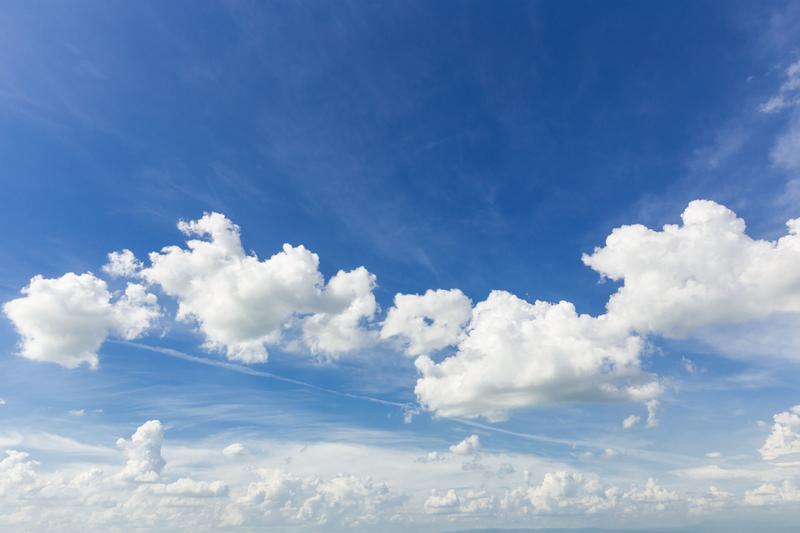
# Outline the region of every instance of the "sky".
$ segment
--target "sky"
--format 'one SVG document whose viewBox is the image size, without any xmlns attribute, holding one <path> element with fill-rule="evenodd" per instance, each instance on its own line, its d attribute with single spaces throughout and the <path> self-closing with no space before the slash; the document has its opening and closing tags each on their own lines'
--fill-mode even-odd
<svg viewBox="0 0 800 533">
<path fill-rule="evenodd" d="M 563 2 L 446 0 L 438 2 L 148 2 L 4 2 L 0 11 L 0 529 L 11 531 L 463 531 L 491 528 L 667 528 L 674 532 L 791 531 L 800 505 L 800 2 Z"/>
</svg>

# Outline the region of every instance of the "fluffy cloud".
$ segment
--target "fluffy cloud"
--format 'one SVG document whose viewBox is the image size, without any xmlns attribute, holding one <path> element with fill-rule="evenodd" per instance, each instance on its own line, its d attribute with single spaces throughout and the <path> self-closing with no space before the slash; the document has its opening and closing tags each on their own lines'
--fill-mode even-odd
<svg viewBox="0 0 800 533">
<path fill-rule="evenodd" d="M 282 251 L 263 261 L 254 255 L 246 255 L 241 245 L 239 228 L 220 213 L 210 213 L 195 221 L 180 222 L 178 227 L 187 236 L 208 237 L 187 240 L 187 249 L 170 245 L 158 253 L 150 253 L 150 266 L 141 270 L 140 275 L 150 283 L 158 285 L 167 294 L 179 300 L 177 319 L 196 322 L 206 339 L 206 346 L 211 349 L 224 349 L 228 358 L 248 363 L 264 362 L 267 358 L 266 346 L 281 343 L 285 328 L 299 320 L 303 340 L 313 353 L 331 355 L 356 349 L 366 344 L 368 336 L 361 323 L 374 315 L 377 307 L 372 291 L 376 278 L 362 267 L 348 272 L 340 271 L 326 283 L 318 269 L 319 257 L 302 246 L 295 247 L 285 244 Z"/>
<path fill-rule="evenodd" d="M 103 266 L 102 270 L 113 277 L 132 277 L 138 274 L 142 267 L 142 264 L 129 249 L 124 249 L 119 252 L 112 252 L 108 254 L 108 263 Z"/>
<path fill-rule="evenodd" d="M 493 291 L 486 300 L 476 304 L 469 324 L 455 354 L 437 364 L 428 356 L 417 357 L 416 366 L 422 375 L 414 391 L 425 406 L 441 415 L 474 417 L 480 415 L 493 420 L 504 419 L 510 409 L 566 401 L 629 399 L 642 400 L 660 393 L 660 386 L 640 370 L 639 357 L 643 344 L 641 339 L 609 327 L 604 317 L 598 318 L 577 314 L 573 305 L 563 301 L 557 304 L 539 301 L 532 304 L 504 291 Z"/>
<path fill-rule="evenodd" d="M 28 459 L 29 455 L 24 452 L 13 450 L 6 450 L 6 457 L 0 461 L 0 495 L 11 493 L 19 494 L 29 491 L 36 478 L 35 469 L 36 463 Z"/>
<path fill-rule="evenodd" d="M 144 482 L 150 482 L 158 480 L 165 465 L 165 462 L 161 454 L 161 449 L 163 441 L 163 430 L 161 422 L 157 420 L 149 420 L 139 427 L 129 440 L 121 438 L 117 440 L 117 446 L 124 450 L 128 462 L 118 476 L 122 479 Z"/>
<path fill-rule="evenodd" d="M 460 501 L 455 490 L 451 489 L 443 493 L 436 490 L 432 491 L 431 495 L 425 500 L 424 505 L 425 511 L 430 514 L 447 514 L 458 511 L 460 505 Z"/>
<path fill-rule="evenodd" d="M 771 460 L 782 459 L 800 456 L 800 405 L 796 405 L 787 411 L 776 414 L 773 418 L 774 422 L 771 433 L 768 437 L 759 451 L 764 460 Z"/>
<path fill-rule="evenodd" d="M 481 490 L 470 490 L 464 491 L 459 495 L 454 489 L 450 489 L 445 492 L 433 490 L 430 496 L 424 501 L 424 509 L 427 514 L 445 514 L 449 515 L 454 514 L 471 515 L 492 513 L 496 512 L 497 504 L 496 498 Z"/>
<path fill-rule="evenodd" d="M 554 513 L 585 514 L 592 514 L 615 507 L 620 494 L 619 488 L 602 484 L 596 476 L 585 476 L 579 473 L 561 471 L 545 474 L 541 484 L 537 486 L 525 486 L 516 488 L 508 492 L 502 500 L 502 506 L 506 509 L 525 514 Z"/>
<path fill-rule="evenodd" d="M 517 520 L 529 521 L 531 515 L 588 515 L 617 513 L 628 515 L 635 513 L 647 514 L 664 511 L 667 507 L 683 503 L 677 493 L 659 486 L 655 480 L 649 478 L 643 486 L 632 485 L 628 490 L 623 490 L 616 485 L 604 482 L 596 475 L 565 471 L 546 472 L 538 485 L 530 484 L 527 475 L 525 484 L 507 489 L 498 495 L 486 490 L 434 490 L 424 503 L 425 512 L 434 515 L 469 515 L 480 514 L 503 518 L 513 523 Z"/>
<path fill-rule="evenodd" d="M 249 484 L 245 493 L 227 508 L 225 522 L 229 525 L 261 524 L 268 526 L 311 524 L 321 527 L 357 527 L 382 522 L 390 518 L 406 498 L 394 492 L 387 485 L 345 474 L 341 474 L 327 480 L 321 480 L 315 477 L 300 477 L 282 470 L 259 470 L 260 479 Z"/>
<path fill-rule="evenodd" d="M 129 283 L 124 293 L 119 295 L 111 295 L 105 282 L 90 273 L 80 274 L 68 273 L 59 278 L 49 279 L 38 276 L 32 278 L 28 286 L 22 290 L 23 296 L 4 304 L 3 309 L 21 336 L 20 355 L 34 360 L 53 362 L 72 369 L 84 363 L 95 368 L 98 363 L 98 350 L 108 336 L 113 335 L 126 339 L 134 339 L 146 331 L 158 317 L 159 310 L 155 296 L 147 292 L 142 285 Z"/>
<path fill-rule="evenodd" d="M 471 301 L 458 289 L 450 290 L 427 290 L 424 295 L 406 294 L 397 294 L 394 299 L 394 306 L 390 308 L 384 321 L 380 333 L 381 338 L 386 339 L 399 336 L 406 342 L 406 353 L 413 356 L 428 354 L 456 343 L 465 324 L 469 321 L 472 311 Z"/>
<path fill-rule="evenodd" d="M 234 457 L 242 455 L 247 452 L 246 448 L 240 443 L 234 443 L 225 447 L 222 452 L 225 457 Z"/>
<path fill-rule="evenodd" d="M 770 483 L 764 484 L 753 490 L 745 492 L 744 501 L 747 505 L 757 506 L 774 505 L 789 503 L 800 503 L 800 490 L 791 482 L 787 480 L 781 484 L 777 485 Z"/>
<path fill-rule="evenodd" d="M 684 225 L 665 225 L 661 231 L 651 230 L 641 225 L 622 226 L 613 230 L 604 247 L 597 248 L 592 255 L 583 255 L 583 262 L 607 278 L 624 283 L 610 299 L 607 306 L 609 320 L 619 327 L 640 332 L 676 337 L 684 336 L 699 328 L 720 323 L 738 323 L 767 317 L 779 313 L 800 313 L 800 271 L 796 267 L 800 262 L 800 219 L 787 222 L 789 233 L 776 241 L 754 240 L 745 234 L 745 223 L 726 207 L 710 201 L 697 200 L 690 203 L 681 216 Z"/>
<path fill-rule="evenodd" d="M 9 450 L 0 464 L 0 529 L 35 531 L 100 531 L 145 529 L 149 531 L 208 531 L 218 528 L 228 499 L 228 485 L 221 481 L 200 481 L 185 477 L 169 482 L 140 484 L 120 482 L 121 477 L 127 479 L 138 472 L 148 480 L 153 480 L 164 465 L 160 456 L 161 426 L 155 420 L 142 424 L 130 441 L 123 441 L 123 448 L 128 460 L 125 475 L 106 475 L 102 468 L 81 466 L 79 471 L 42 473 L 37 462 L 30 459 L 27 453 Z"/>
<path fill-rule="evenodd" d="M 682 225 L 669 224 L 656 231 L 637 224 L 614 228 L 603 246 L 582 257 L 584 263 L 605 278 L 623 283 L 609 299 L 606 313 L 597 317 L 578 314 L 572 303 L 527 302 L 505 291 L 494 291 L 467 314 L 468 300 L 458 291 L 429 291 L 424 295 L 397 295 L 381 331 L 382 338 L 399 337 L 406 341 L 408 354 L 420 356 L 414 361 L 421 376 L 414 389 L 421 404 L 440 415 L 503 419 L 515 408 L 562 402 L 628 399 L 647 403 L 647 428 L 656 426 L 657 397 L 663 390 L 658 380 L 642 371 L 640 359 L 647 335 L 674 337 L 711 334 L 713 328 L 798 315 L 800 307 L 800 219 L 787 221 L 788 233 L 776 241 L 751 239 L 745 232 L 745 223 L 730 210 L 712 201 L 697 200 L 690 203 L 681 215 Z M 455 353 L 437 362 L 427 352 L 455 345 Z M 435 319 L 449 312 L 446 328 Z M 638 419 L 629 417 L 624 427 L 631 427 Z"/>
<path fill-rule="evenodd" d="M 481 443 L 478 435 L 473 434 L 454 445 L 450 446 L 451 453 L 462 456 L 475 454 L 480 449 Z"/>
<path fill-rule="evenodd" d="M 624 429 L 629 429 L 633 427 L 635 425 L 641 420 L 640 416 L 636 415 L 630 415 L 623 420 L 622 424 Z"/>
</svg>

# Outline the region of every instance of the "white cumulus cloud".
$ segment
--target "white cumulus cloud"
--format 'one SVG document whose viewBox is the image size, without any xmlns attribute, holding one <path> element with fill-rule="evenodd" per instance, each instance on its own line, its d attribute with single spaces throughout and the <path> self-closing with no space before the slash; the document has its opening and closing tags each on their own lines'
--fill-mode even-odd
<svg viewBox="0 0 800 533">
<path fill-rule="evenodd" d="M 145 482 L 150 482 L 158 480 L 165 465 L 161 452 L 163 440 L 163 428 L 160 420 L 150 420 L 139 426 L 129 440 L 121 438 L 117 440 L 117 446 L 124 450 L 127 460 L 125 467 L 118 475 L 121 479 Z"/>
<path fill-rule="evenodd" d="M 361 527 L 385 521 L 405 500 L 404 496 L 393 491 L 385 484 L 347 474 L 340 474 L 328 479 L 320 479 L 316 477 L 303 477 L 281 470 L 262 470 L 258 472 L 260 479 L 249 484 L 245 493 L 227 507 L 225 519 L 226 525 L 239 525 L 258 524 L 265 526 L 313 525 L 319 527 L 343 527 L 350 528 Z"/>
<path fill-rule="evenodd" d="M 767 317 L 779 313 L 800 313 L 800 235 L 800 219 L 787 221 L 788 233 L 776 241 L 751 239 L 745 232 L 745 223 L 726 207 L 708 200 L 695 200 L 690 203 L 681 216 L 683 225 L 667 224 L 660 232 L 641 225 L 629 225 L 614 229 L 603 247 L 596 248 L 592 255 L 583 255 L 583 262 L 607 278 L 624 282 L 607 304 L 609 320 L 620 327 L 638 332 L 680 337 L 702 327 L 719 323 L 738 323 Z"/>
<path fill-rule="evenodd" d="M 172 245 L 150 255 L 150 266 L 141 270 L 140 275 L 150 283 L 158 285 L 167 294 L 178 299 L 177 319 L 195 322 L 206 339 L 206 346 L 211 349 L 223 349 L 228 358 L 248 363 L 264 362 L 267 358 L 267 346 L 280 343 L 288 326 L 299 321 L 303 340 L 313 353 L 332 355 L 356 349 L 366 344 L 370 337 L 362 326 L 362 321 L 371 319 L 378 308 L 372 293 L 376 278 L 362 267 L 348 272 L 340 271 L 326 283 L 318 269 L 319 257 L 302 246 L 284 245 L 282 250 L 263 262 L 255 255 L 246 254 L 241 244 L 239 227 L 219 213 L 209 213 L 198 220 L 179 223 L 178 227 L 185 235 L 201 237 L 187 241 L 187 249 Z"/>
<path fill-rule="evenodd" d="M 234 457 L 242 455 L 246 453 L 246 448 L 242 444 L 237 442 L 229 445 L 224 448 L 222 452 L 225 457 Z"/>
<path fill-rule="evenodd" d="M 770 434 L 759 451 L 763 459 L 768 460 L 774 460 L 783 458 L 800 457 L 800 405 L 796 405 L 787 411 L 773 415 L 774 423 Z"/>
<path fill-rule="evenodd" d="M 473 434 L 454 445 L 450 446 L 451 453 L 458 455 L 471 455 L 476 453 L 480 449 L 481 443 L 478 435 Z"/>
<path fill-rule="evenodd" d="M 380 332 L 381 339 L 399 337 L 406 342 L 406 354 L 414 356 L 426 354 L 455 344 L 461 335 L 463 327 L 470 319 L 472 312 L 471 300 L 458 289 L 446 290 L 427 290 L 423 295 L 409 294 L 397 294 L 394 299 L 394 306 L 388 311 Z"/>
<path fill-rule="evenodd" d="M 475 306 L 472 317 L 455 354 L 436 364 L 428 355 L 417 358 L 416 365 L 422 376 L 418 381 L 415 390 L 420 400 L 427 408 L 445 416 L 482 416 L 495 420 L 505 418 L 511 409 L 527 406 L 561 402 L 624 399 L 642 400 L 660 393 L 659 385 L 639 368 L 639 354 L 643 346 L 642 339 L 608 327 L 606 319 L 577 314 L 572 303 L 527 302 L 505 291 L 493 291 L 488 298 Z"/>
<path fill-rule="evenodd" d="M 135 277 L 142 268 L 142 263 L 137 259 L 131 250 L 127 249 L 117 252 L 112 252 L 107 255 L 108 259 L 108 263 L 102 266 L 102 270 L 112 277 Z"/>
<path fill-rule="evenodd" d="M 104 281 L 89 273 L 80 274 L 68 273 L 52 280 L 36 275 L 22 291 L 23 296 L 5 303 L 3 309 L 21 336 L 20 355 L 33 360 L 53 362 L 72 369 L 84 363 L 95 368 L 98 363 L 98 350 L 107 337 L 114 335 L 128 340 L 136 338 L 146 331 L 158 317 L 159 311 L 155 295 L 148 293 L 142 285 L 129 283 L 124 293 L 119 295 L 112 295 Z"/>
<path fill-rule="evenodd" d="M 635 425 L 641 420 L 640 416 L 636 415 L 630 415 L 624 419 L 622 423 L 624 429 L 629 429 L 633 427 Z"/>
</svg>

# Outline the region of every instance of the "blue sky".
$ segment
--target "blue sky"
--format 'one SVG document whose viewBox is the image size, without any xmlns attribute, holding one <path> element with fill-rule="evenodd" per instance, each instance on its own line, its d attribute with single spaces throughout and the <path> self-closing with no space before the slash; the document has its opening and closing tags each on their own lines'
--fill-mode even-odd
<svg viewBox="0 0 800 533">
<path fill-rule="evenodd" d="M 411 528 L 434 531 L 488 527 L 642 527 L 656 524 L 711 532 L 745 516 L 765 532 L 785 527 L 800 504 L 800 409 L 797 395 L 800 298 L 796 233 L 784 223 L 800 215 L 800 7 L 794 2 L 502 2 L 270 2 L 8 3 L 0 9 L 0 223 L 5 237 L 0 248 L 0 451 L 0 524 L 11 529 L 286 529 Z"/>
</svg>

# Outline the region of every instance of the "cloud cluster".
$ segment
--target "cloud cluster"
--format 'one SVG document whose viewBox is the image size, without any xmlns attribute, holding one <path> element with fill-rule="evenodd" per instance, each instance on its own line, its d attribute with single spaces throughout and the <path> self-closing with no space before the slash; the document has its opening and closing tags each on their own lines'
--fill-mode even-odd
<svg viewBox="0 0 800 533">
<path fill-rule="evenodd" d="M 369 334 L 361 327 L 362 321 L 370 319 L 378 308 L 372 291 L 375 285 L 375 277 L 362 267 L 346 272 L 340 271 L 326 283 L 318 269 L 319 257 L 302 246 L 284 245 L 282 251 L 263 261 L 256 256 L 246 254 L 241 244 L 239 227 L 219 213 L 209 213 L 198 220 L 179 223 L 178 228 L 186 235 L 201 238 L 187 240 L 186 247 L 170 246 L 149 255 L 151 265 L 138 271 L 141 277 L 178 301 L 177 319 L 195 323 L 206 338 L 206 348 L 224 350 L 228 358 L 248 363 L 264 362 L 267 358 L 267 346 L 281 343 L 286 328 L 294 322 L 299 322 L 303 342 L 314 353 L 332 355 L 365 346 Z"/>
<path fill-rule="evenodd" d="M 773 415 L 774 423 L 770 434 L 759 451 L 763 459 L 771 461 L 781 459 L 788 459 L 800 457 L 800 405 L 796 405 L 787 411 Z"/>
<path fill-rule="evenodd" d="M 301 477 L 282 470 L 259 470 L 259 480 L 249 484 L 244 494 L 226 508 L 225 524 L 230 525 L 258 524 L 267 526 L 309 524 L 317 526 L 354 528 L 381 522 L 392 516 L 405 499 L 403 495 L 398 494 L 384 484 L 342 473 L 326 481 L 315 477 Z"/>
<path fill-rule="evenodd" d="M 472 317 L 455 354 L 438 363 L 425 355 L 417 358 L 416 365 L 422 376 L 418 381 L 415 390 L 420 402 L 429 409 L 441 415 L 473 417 L 480 415 L 492 420 L 504 419 L 513 408 L 560 402 L 623 399 L 645 399 L 658 393 L 661 389 L 652 378 L 641 371 L 639 361 L 642 339 L 608 327 L 606 318 L 578 314 L 571 303 L 562 301 L 556 304 L 539 301 L 531 304 L 505 291 L 493 291 L 488 298 L 474 306 Z"/>
<path fill-rule="evenodd" d="M 771 483 L 767 483 L 745 493 L 744 501 L 747 505 L 760 506 L 800 503 L 800 490 L 791 481 L 785 480 L 779 485 Z"/>
<path fill-rule="evenodd" d="M 58 469 L 47 471 L 24 451 L 7 450 L 0 462 L 0 529 L 35 531 L 60 530 L 102 531 L 143 529 L 157 531 L 269 530 L 364 531 L 442 530 L 437 525 L 459 521 L 480 527 L 529 525 L 533 516 L 541 526 L 569 519 L 585 524 L 597 515 L 608 525 L 656 515 L 665 520 L 737 507 L 787 506 L 800 503 L 795 480 L 773 481 L 791 475 L 790 468 L 768 474 L 720 475 L 721 468 L 676 472 L 685 479 L 715 479 L 730 486 L 737 479 L 761 476 L 760 486 L 734 493 L 711 487 L 705 493 L 693 488 L 679 492 L 650 478 L 640 483 L 606 479 L 598 474 L 559 468 L 531 456 L 481 451 L 482 469 L 463 469 L 455 450 L 444 461 L 415 462 L 418 450 L 341 444 L 272 443 L 261 448 L 274 450 L 268 460 L 250 453 L 247 461 L 235 464 L 220 456 L 218 441 L 212 446 L 180 445 L 166 449 L 171 462 L 167 466 L 162 456 L 163 426 L 156 420 L 143 423 L 116 453 L 111 447 L 105 464 L 61 463 Z M 527 472 L 518 480 L 510 462 L 527 461 L 538 473 Z M 329 457 L 341 457 L 358 472 L 338 473 Z M 474 451 L 478 440 L 469 437 L 454 447 Z M 294 471 L 288 469 L 286 455 L 303 454 Z"/>
<path fill-rule="evenodd" d="M 104 269 L 109 275 L 134 277 L 178 300 L 177 319 L 197 325 L 208 349 L 224 351 L 228 358 L 248 363 L 265 362 L 270 346 L 307 351 L 323 358 L 365 347 L 378 339 L 398 343 L 414 360 L 420 375 L 414 390 L 422 406 L 439 415 L 504 420 L 513 409 L 564 402 L 630 400 L 647 404 L 647 427 L 656 426 L 657 398 L 664 388 L 656 376 L 642 370 L 641 359 L 649 336 L 683 337 L 704 334 L 716 327 L 798 316 L 800 299 L 800 218 L 787 221 L 788 233 L 776 241 L 753 239 L 746 234 L 744 221 L 727 208 L 707 200 L 691 201 L 682 214 L 682 224 L 669 224 L 657 231 L 637 224 L 615 228 L 602 246 L 583 256 L 583 262 L 605 278 L 621 283 L 608 300 L 605 315 L 580 314 L 571 302 L 526 301 L 506 291 L 494 291 L 475 305 L 459 290 L 430 290 L 422 294 L 397 294 L 378 331 L 373 326 L 378 307 L 374 296 L 375 276 L 362 267 L 339 272 L 326 281 L 319 270 L 319 257 L 302 246 L 283 245 L 283 250 L 264 260 L 243 250 L 239 227 L 217 212 L 177 225 L 188 238 L 185 247 L 171 245 L 149 255 L 149 264 L 143 264 L 128 250 L 112 253 Z M 142 284 L 130 283 L 124 294 L 111 295 L 104 282 L 90 274 L 67 274 L 57 279 L 33 278 L 21 298 L 5 303 L 4 310 L 22 336 L 21 354 L 32 359 L 54 361 L 69 367 L 97 364 L 97 350 L 109 334 L 131 339 L 145 332 L 159 314 L 155 298 Z"/>
<path fill-rule="evenodd" d="M 457 351 L 437 363 L 428 352 L 432 347 L 420 341 L 433 325 L 424 321 L 425 313 L 416 312 L 420 296 L 398 295 L 387 316 L 411 316 L 404 320 L 393 320 L 391 333 L 405 338 L 421 375 L 414 390 L 422 404 L 439 415 L 504 419 L 515 408 L 560 402 L 626 399 L 647 402 L 647 428 L 656 426 L 657 397 L 663 389 L 657 379 L 641 370 L 641 357 L 647 336 L 684 337 L 702 334 L 710 328 L 800 314 L 800 218 L 787 221 L 788 233 L 776 241 L 753 239 L 746 234 L 744 221 L 722 205 L 704 200 L 691 201 L 681 216 L 683 224 L 668 224 L 658 231 L 637 224 L 614 228 L 603 246 L 583 256 L 583 262 L 603 277 L 622 284 L 609 298 L 606 313 L 596 317 L 577 313 L 572 303 L 527 302 L 505 291 L 493 291 L 487 299 L 475 305 L 463 328 L 438 337 L 434 347 L 440 349 L 448 341 Z M 624 427 L 630 427 L 638 420 L 628 417 Z"/>
<path fill-rule="evenodd" d="M 642 487 L 632 486 L 626 491 L 617 486 L 603 482 L 596 476 L 567 471 L 546 472 L 538 485 L 526 484 L 507 489 L 501 493 L 493 494 L 484 490 L 461 490 L 453 489 L 433 491 L 424 503 L 425 513 L 441 515 L 470 515 L 481 514 L 508 518 L 527 517 L 534 515 L 568 515 L 577 516 L 616 512 L 631 513 L 635 512 L 648 513 L 664 511 L 668 506 L 677 502 L 679 498 L 677 493 L 659 486 L 654 479 L 648 479 Z"/>
<path fill-rule="evenodd" d="M 800 313 L 800 271 L 795 266 L 800 263 L 800 219 L 787 221 L 788 233 L 776 241 L 751 239 L 745 232 L 745 223 L 726 207 L 711 201 L 695 200 L 690 203 L 681 215 L 683 225 L 667 224 L 659 232 L 640 225 L 629 225 L 614 229 L 603 247 L 598 248 L 590 255 L 583 255 L 583 262 L 604 277 L 624 284 L 609 298 L 607 317 L 618 327 L 642 333 L 678 337 L 685 336 L 703 327 L 721 323 L 738 323 L 765 318 L 780 313 Z"/>
<path fill-rule="evenodd" d="M 479 435 L 473 434 L 454 445 L 450 446 L 450 452 L 456 455 L 461 455 L 463 456 L 476 454 L 481 445 Z"/>
<path fill-rule="evenodd" d="M 379 335 L 383 339 L 398 337 L 405 341 L 405 351 L 408 355 L 415 356 L 431 353 L 456 343 L 461 335 L 463 328 L 472 315 L 472 303 L 459 289 L 445 290 L 427 290 L 424 295 L 408 294 L 397 294 L 394 299 L 394 306 L 388 310 Z"/>
<path fill-rule="evenodd" d="M 129 283 L 123 294 L 112 294 L 104 281 L 89 273 L 80 274 L 68 273 L 59 278 L 49 279 L 36 275 L 22 291 L 23 296 L 5 303 L 3 309 L 21 336 L 20 355 L 33 360 L 53 362 L 72 369 L 84 363 L 95 368 L 98 363 L 98 350 L 107 337 L 111 335 L 130 340 L 139 336 L 149 329 L 159 315 L 156 297 L 139 284 Z"/>
<path fill-rule="evenodd" d="M 138 529 L 203 531 L 211 529 L 221 521 L 228 494 L 228 485 L 221 481 L 199 481 L 186 476 L 170 482 L 160 480 L 165 463 L 161 456 L 162 430 L 160 422 L 153 420 L 140 426 L 129 441 L 120 438 L 121 447 L 128 461 L 121 472 L 109 474 L 102 468 L 81 464 L 77 471 L 43 473 L 39 471 L 39 463 L 31 459 L 26 452 L 7 450 L 5 459 L 0 462 L 0 528 L 19 530 L 101 531 Z"/>
<path fill-rule="evenodd" d="M 163 440 L 163 428 L 160 420 L 149 420 L 139 427 L 129 440 L 123 438 L 117 439 L 117 446 L 123 450 L 127 458 L 127 463 L 119 475 L 121 479 L 145 482 L 150 482 L 158 480 L 165 465 L 161 452 Z"/>
</svg>

